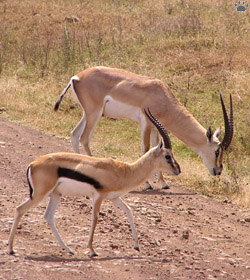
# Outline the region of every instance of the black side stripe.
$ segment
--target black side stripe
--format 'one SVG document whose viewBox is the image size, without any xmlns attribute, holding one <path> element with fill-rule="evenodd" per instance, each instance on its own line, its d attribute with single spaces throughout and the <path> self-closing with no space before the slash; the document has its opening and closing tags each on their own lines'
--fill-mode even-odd
<svg viewBox="0 0 250 280">
<path fill-rule="evenodd" d="M 77 171 L 71 169 L 65 168 L 58 167 L 58 177 L 64 177 L 78 181 L 84 182 L 94 186 L 94 188 L 98 189 L 102 189 L 102 187 L 100 183 L 96 180 L 95 179 L 81 173 Z"/>
</svg>

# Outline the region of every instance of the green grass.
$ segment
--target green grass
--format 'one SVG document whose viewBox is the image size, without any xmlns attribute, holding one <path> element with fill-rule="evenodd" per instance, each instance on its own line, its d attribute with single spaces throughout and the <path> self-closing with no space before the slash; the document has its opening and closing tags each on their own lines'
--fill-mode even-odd
<svg viewBox="0 0 250 280">
<path fill-rule="evenodd" d="M 235 121 L 235 134 L 232 147 L 224 159 L 225 169 L 221 178 L 215 180 L 208 176 L 206 168 L 197 155 L 172 135 L 174 152 L 184 167 L 184 173 L 178 181 L 203 193 L 232 196 L 243 203 L 250 205 L 249 169 L 250 147 L 249 141 L 250 135 L 249 101 L 250 59 L 250 7 L 246 12 L 237 13 L 232 1 L 200 1 L 184 0 L 180 1 L 142 0 L 136 1 L 102 0 L 85 1 L 77 0 L 65 1 L 61 0 L 44 2 L 40 0 L 7 1 L 0 2 L 0 107 L 5 107 L 4 117 L 23 122 L 48 133 L 69 138 L 69 133 L 80 120 L 82 112 L 78 107 L 70 109 L 71 105 L 76 103 L 71 94 L 66 95 L 60 111 L 56 113 L 52 109 L 59 95 L 71 77 L 86 68 L 99 65 L 121 68 L 144 75 L 159 78 L 170 87 L 176 96 L 199 121 L 206 129 L 210 124 L 215 129 L 223 123 L 223 119 L 218 94 L 221 90 L 228 107 L 230 92 L 233 97 Z M 94 153 L 99 156 L 109 156 L 132 161 L 140 156 L 140 131 L 138 125 L 127 120 L 116 121 L 102 118 L 93 136 L 91 147 Z M 72 21 L 75 16 L 78 20 Z"/>
</svg>

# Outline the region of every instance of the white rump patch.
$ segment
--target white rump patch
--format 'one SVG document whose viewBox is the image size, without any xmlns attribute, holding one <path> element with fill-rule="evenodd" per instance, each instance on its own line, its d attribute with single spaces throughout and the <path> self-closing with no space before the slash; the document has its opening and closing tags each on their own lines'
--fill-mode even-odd
<svg viewBox="0 0 250 280">
<path fill-rule="evenodd" d="M 80 103 L 74 88 L 73 83 L 74 79 L 76 81 L 80 81 L 79 77 L 76 75 L 72 77 L 70 81 L 71 85 L 71 89 L 74 97 L 81 107 L 83 109 Z"/>
</svg>

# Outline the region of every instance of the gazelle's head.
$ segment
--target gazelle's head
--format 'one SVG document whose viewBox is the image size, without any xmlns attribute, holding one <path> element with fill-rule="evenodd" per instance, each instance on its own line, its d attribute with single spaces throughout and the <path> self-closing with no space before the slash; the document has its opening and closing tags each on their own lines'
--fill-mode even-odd
<svg viewBox="0 0 250 280">
<path fill-rule="evenodd" d="M 219 137 L 221 133 L 221 129 L 219 127 L 214 133 L 211 128 L 211 127 L 208 128 L 206 136 L 207 136 L 207 142 L 206 146 L 201 155 L 205 164 L 209 170 L 211 175 L 221 175 L 223 167 L 223 152 L 230 146 L 233 136 L 233 113 L 232 98 L 230 94 L 230 120 L 228 117 L 222 97 L 220 93 L 220 98 L 223 112 L 225 127 L 225 134 L 223 140 L 220 142 L 218 138 Z"/>
<path fill-rule="evenodd" d="M 155 126 L 159 132 L 161 134 L 162 138 L 158 146 L 154 148 L 153 152 L 155 157 L 157 160 L 158 169 L 162 171 L 167 173 L 169 175 L 179 175 L 181 172 L 180 167 L 178 163 L 175 159 L 172 150 L 171 142 L 169 137 L 166 131 L 161 124 L 152 114 L 148 108 L 148 111 L 144 110 L 145 113 L 149 119 Z"/>
</svg>

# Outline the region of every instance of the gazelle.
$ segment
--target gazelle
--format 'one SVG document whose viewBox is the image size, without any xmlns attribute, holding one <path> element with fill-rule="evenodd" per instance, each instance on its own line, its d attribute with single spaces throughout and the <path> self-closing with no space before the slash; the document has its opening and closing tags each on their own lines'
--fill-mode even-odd
<svg viewBox="0 0 250 280">
<path fill-rule="evenodd" d="M 218 139 L 221 132 L 219 127 L 214 133 L 210 126 L 207 131 L 178 101 L 173 94 L 170 89 L 159 80 L 137 75 L 123 70 L 104 67 L 95 67 L 87 69 L 72 77 L 67 86 L 61 94 L 59 99 L 55 105 L 55 110 L 58 109 L 63 97 L 71 86 L 71 88 L 76 98 L 84 111 L 83 117 L 75 128 L 71 133 L 73 148 L 74 152 L 79 153 L 79 142 L 82 142 L 83 154 L 91 155 L 89 147 L 90 140 L 99 119 L 103 116 L 114 118 L 127 118 L 140 123 L 141 131 L 142 154 L 149 150 L 151 138 L 152 146 L 158 145 L 158 135 L 156 130 L 144 114 L 144 108 L 150 107 L 155 116 L 162 124 L 167 129 L 187 145 L 194 151 L 200 155 L 209 171 L 212 175 L 220 175 L 222 171 L 223 167 L 222 163 L 223 151 L 229 147 L 233 136 L 233 115 L 232 100 L 230 95 L 230 121 L 228 118 L 221 94 L 220 97 L 224 116 L 225 128 L 225 133 L 224 138 L 221 143 Z M 160 172 L 159 178 L 163 188 L 168 188 Z"/>
<path fill-rule="evenodd" d="M 54 215 L 61 196 L 64 195 L 74 196 L 93 195 L 93 201 L 91 227 L 88 242 L 88 246 L 90 250 L 90 256 L 92 257 L 97 255 L 92 246 L 93 238 L 99 211 L 102 202 L 105 198 L 111 201 L 125 212 L 129 221 L 134 241 L 134 248 L 139 251 L 139 246 L 134 224 L 132 213 L 129 207 L 120 197 L 122 195 L 135 188 L 149 178 L 153 172 L 160 170 L 166 171 L 169 175 L 177 175 L 181 173 L 180 168 L 173 155 L 170 140 L 166 131 L 149 111 L 145 113 L 161 134 L 163 139 L 158 146 L 151 149 L 134 163 L 126 163 L 105 158 L 101 159 L 84 155 L 68 153 L 55 153 L 42 156 L 38 158 L 30 164 L 27 170 L 27 177 L 30 189 L 30 198 L 17 207 L 15 219 L 10 234 L 8 242 L 10 254 L 14 254 L 13 247 L 14 236 L 21 218 L 30 208 L 35 206 L 46 197 L 50 195 L 50 200 L 45 213 L 45 217 L 61 247 L 69 253 L 73 253 L 63 242 L 54 224 Z"/>
</svg>

